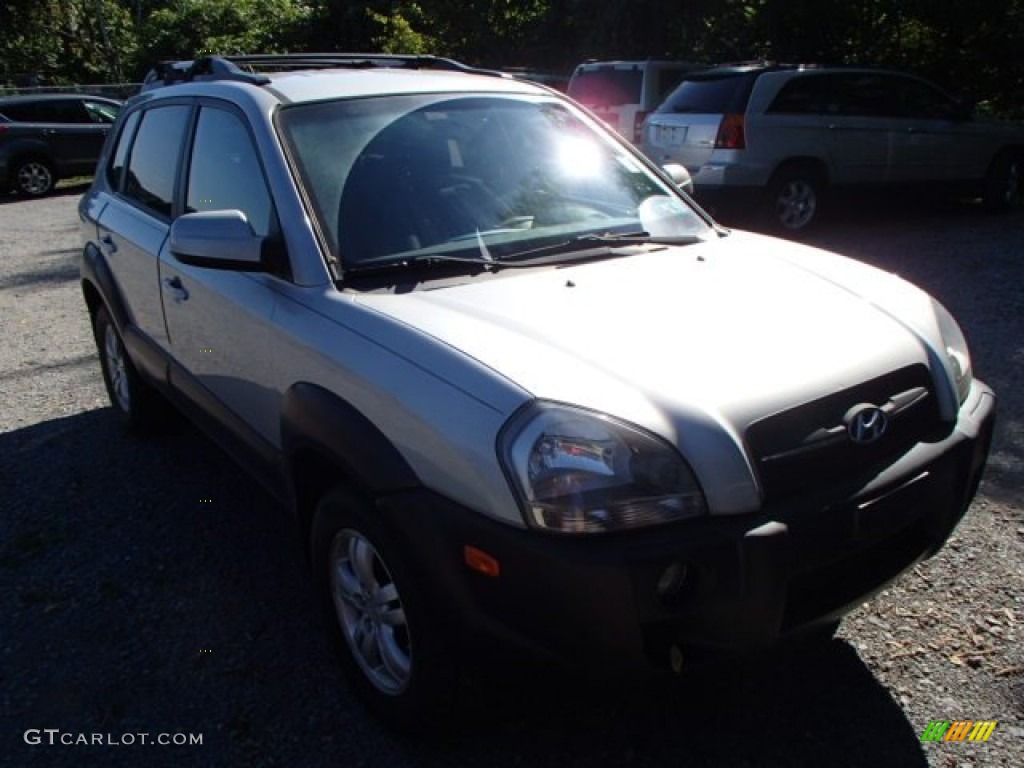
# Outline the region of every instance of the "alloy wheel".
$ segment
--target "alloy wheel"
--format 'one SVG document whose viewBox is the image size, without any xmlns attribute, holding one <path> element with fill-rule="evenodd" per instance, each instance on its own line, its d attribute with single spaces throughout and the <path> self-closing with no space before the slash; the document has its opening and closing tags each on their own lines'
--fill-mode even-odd
<svg viewBox="0 0 1024 768">
<path fill-rule="evenodd" d="M 344 529 L 337 533 L 332 543 L 329 562 L 331 593 L 336 614 L 346 641 L 353 657 L 369 681 L 383 694 L 399 695 L 409 684 L 412 672 L 412 651 L 408 624 L 398 588 L 382 558 L 369 540 L 357 531 Z"/>
<path fill-rule="evenodd" d="M 115 329 L 109 323 L 104 330 L 104 361 L 114 395 L 121 410 L 126 413 L 130 412 L 131 406 L 131 399 L 130 386 L 123 347 Z"/>
</svg>

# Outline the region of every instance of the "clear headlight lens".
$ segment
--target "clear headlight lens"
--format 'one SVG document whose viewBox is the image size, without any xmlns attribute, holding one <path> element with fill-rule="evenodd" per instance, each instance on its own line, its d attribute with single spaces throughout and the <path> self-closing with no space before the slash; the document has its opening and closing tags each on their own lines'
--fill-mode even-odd
<svg viewBox="0 0 1024 768">
<path fill-rule="evenodd" d="M 958 324 L 949 312 L 938 302 L 933 300 L 933 306 L 944 348 L 953 376 L 958 396 L 958 401 L 961 405 L 968 396 L 973 380 L 973 374 L 969 350 L 964 336 Z"/>
<path fill-rule="evenodd" d="M 676 521 L 707 513 L 707 502 L 691 469 L 671 446 L 636 427 L 600 414 L 561 405 L 537 403 L 514 417 L 499 439 L 499 454 L 531 525 L 550 530 L 571 533 L 595 533 L 633 528 Z"/>
</svg>

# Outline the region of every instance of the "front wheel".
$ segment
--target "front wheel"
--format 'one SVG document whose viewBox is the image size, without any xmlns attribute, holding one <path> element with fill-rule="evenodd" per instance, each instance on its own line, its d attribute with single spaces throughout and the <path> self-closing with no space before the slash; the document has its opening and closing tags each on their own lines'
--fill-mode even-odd
<svg viewBox="0 0 1024 768">
<path fill-rule="evenodd" d="M 317 505 L 311 535 L 312 559 L 317 586 L 343 670 L 355 693 L 370 710 L 390 723 L 410 730 L 437 725 L 454 704 L 457 681 L 453 656 L 443 637 L 444 619 L 430 607 L 429 597 L 414 577 L 370 505 L 342 487 L 326 494 Z"/>
</svg>

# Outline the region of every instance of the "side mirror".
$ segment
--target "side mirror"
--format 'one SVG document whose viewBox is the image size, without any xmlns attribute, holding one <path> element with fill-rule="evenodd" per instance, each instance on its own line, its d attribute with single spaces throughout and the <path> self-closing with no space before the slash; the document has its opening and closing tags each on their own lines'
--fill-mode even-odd
<svg viewBox="0 0 1024 768">
<path fill-rule="evenodd" d="M 694 191 L 694 184 L 691 176 L 686 168 L 680 164 L 670 163 L 661 167 L 675 184 L 687 194 L 692 195 Z"/>
<path fill-rule="evenodd" d="M 227 210 L 190 213 L 179 217 L 171 225 L 169 237 L 169 249 L 178 260 L 186 264 L 215 269 L 246 271 L 260 271 L 264 270 L 263 248 L 265 239 L 254 234 L 245 215 L 240 210 Z"/>
</svg>

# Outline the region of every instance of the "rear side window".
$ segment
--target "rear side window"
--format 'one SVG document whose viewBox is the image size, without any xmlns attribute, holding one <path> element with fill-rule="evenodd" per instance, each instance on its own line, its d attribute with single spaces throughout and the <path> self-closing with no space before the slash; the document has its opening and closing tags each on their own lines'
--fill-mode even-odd
<svg viewBox="0 0 1024 768">
<path fill-rule="evenodd" d="M 797 76 L 783 86 L 767 110 L 770 113 L 795 114 L 819 114 L 825 110 L 826 81 L 824 76 Z"/>
<path fill-rule="evenodd" d="M 169 105 L 148 110 L 144 113 L 134 142 L 131 149 L 123 190 L 124 194 L 158 215 L 168 218 L 172 215 L 175 178 L 179 155 L 191 109 L 188 105 Z"/>
<path fill-rule="evenodd" d="M 135 112 L 128 116 L 117 140 L 117 144 L 114 150 L 113 157 L 107 171 L 107 181 L 114 190 L 120 190 L 128 157 L 128 152 L 140 118 L 140 112 Z"/>
<path fill-rule="evenodd" d="M 6 116 L 15 121 L 26 122 L 71 123 L 87 123 L 92 121 L 80 100 L 57 100 L 55 101 L 34 101 L 9 105 L 3 109 Z"/>
<path fill-rule="evenodd" d="M 685 78 L 656 111 L 666 113 L 721 114 L 742 111 L 745 107 L 745 96 L 749 94 L 752 80 L 741 75 L 732 73 L 724 75 L 689 76 Z"/>
<path fill-rule="evenodd" d="M 898 115 L 902 109 L 898 102 L 899 96 L 894 87 L 896 83 L 893 78 L 875 73 L 850 73 L 830 76 L 830 92 L 825 110 L 831 114 L 855 116 L 882 117 L 890 117 Z"/>
<path fill-rule="evenodd" d="M 637 104 L 641 102 L 642 74 L 641 69 L 617 69 L 613 67 L 583 70 L 576 73 L 571 80 L 568 91 L 568 95 L 588 107 L 614 107 L 626 104 Z"/>
<path fill-rule="evenodd" d="M 22 104 L 6 104 L 0 106 L 0 111 L 6 119 L 15 122 L 25 122 L 30 120 L 27 117 L 26 105 Z"/>
</svg>

